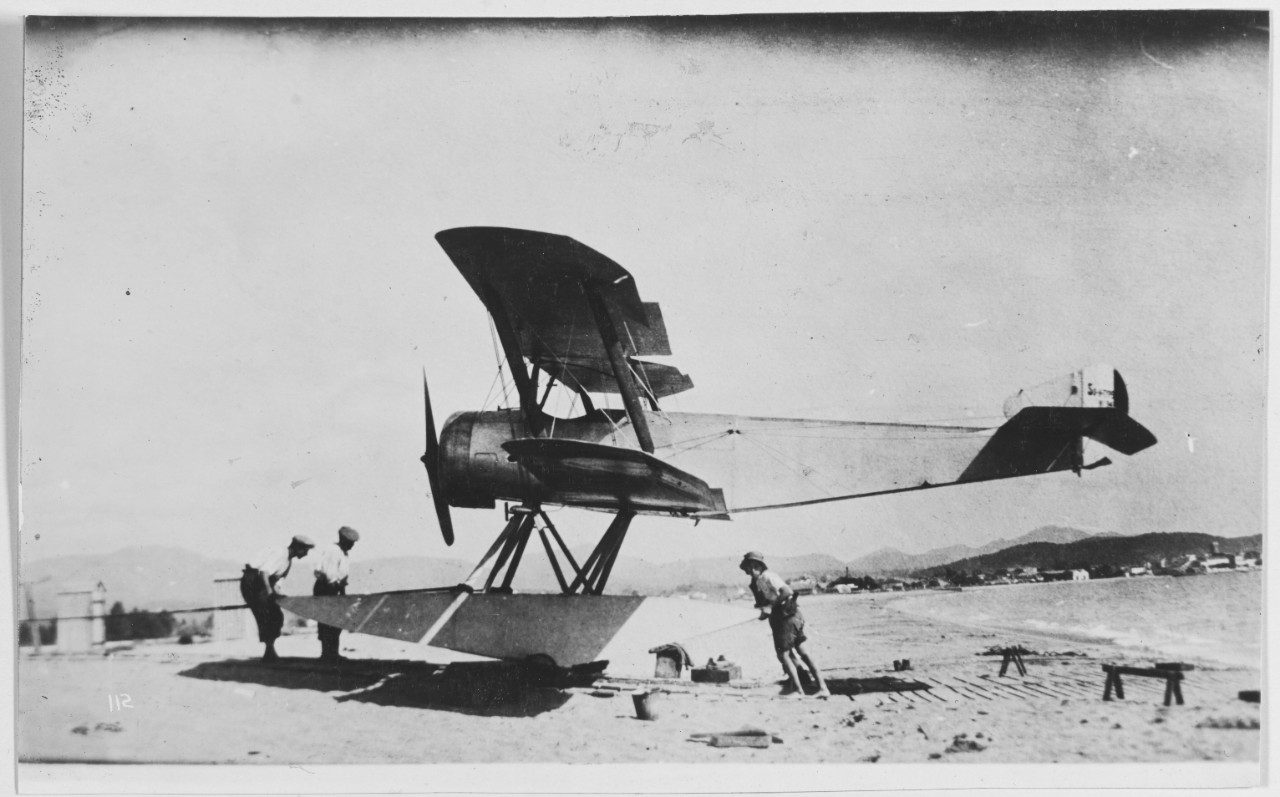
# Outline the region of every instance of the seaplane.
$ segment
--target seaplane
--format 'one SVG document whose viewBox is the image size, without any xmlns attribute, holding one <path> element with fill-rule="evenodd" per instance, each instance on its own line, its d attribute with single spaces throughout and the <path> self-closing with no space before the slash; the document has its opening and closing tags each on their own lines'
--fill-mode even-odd
<svg viewBox="0 0 1280 797">
<path fill-rule="evenodd" d="M 514 406 L 453 413 L 437 434 L 424 372 L 426 438 L 423 462 L 444 543 L 454 544 L 451 509 L 505 509 L 505 526 L 465 582 L 448 587 L 344 596 L 284 598 L 281 604 L 294 614 L 348 630 L 499 659 L 531 659 L 571 668 L 596 663 L 617 650 L 623 627 L 642 614 L 661 626 L 663 609 L 647 597 L 604 593 L 631 522 L 640 514 L 693 521 L 726 521 L 745 513 L 1069 471 L 1077 475 L 1111 463 L 1090 441 L 1129 456 L 1157 443 L 1153 434 L 1129 416 L 1129 392 L 1120 374 L 1108 365 L 1093 365 L 1013 394 L 1003 403 L 1003 422 L 984 426 L 838 421 L 673 412 L 662 409 L 661 400 L 693 388 L 692 379 L 674 366 L 644 359 L 672 354 L 660 305 L 642 300 L 634 277 L 619 264 L 573 238 L 544 232 L 496 227 L 465 227 L 441 231 L 434 237 L 488 311 L 514 391 Z M 592 551 L 579 563 L 545 509 L 549 507 L 583 508 L 613 515 Z M 512 582 L 535 530 L 560 587 L 559 594 L 517 593 Z M 554 388 L 571 397 L 568 412 L 549 412 L 546 403 Z M 620 396 L 621 408 L 603 406 L 599 396 Z"/>
</svg>

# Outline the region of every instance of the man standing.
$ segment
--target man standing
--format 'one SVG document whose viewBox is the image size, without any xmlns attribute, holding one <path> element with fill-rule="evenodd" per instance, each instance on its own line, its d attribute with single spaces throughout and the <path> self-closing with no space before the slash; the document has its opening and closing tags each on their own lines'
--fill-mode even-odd
<svg viewBox="0 0 1280 797">
<path fill-rule="evenodd" d="M 755 606 L 761 609 L 760 619 L 768 619 L 772 630 L 775 651 L 791 682 L 783 694 L 804 695 L 803 689 L 793 654 L 798 655 L 810 671 L 818 687 L 817 697 L 829 697 L 830 693 L 819 669 L 803 645 L 807 638 L 804 632 L 804 619 L 798 607 L 795 593 L 780 576 L 768 570 L 761 553 L 752 551 L 744 556 L 740 568 L 751 577 L 750 587 L 755 599 Z"/>
<path fill-rule="evenodd" d="M 349 576 L 349 564 L 348 553 L 359 538 L 359 533 L 350 527 L 344 526 L 339 529 L 337 544 L 320 549 L 315 569 L 315 580 L 313 596 L 345 595 Z M 339 645 L 340 628 L 319 623 L 318 633 L 321 644 L 320 660 L 336 662 L 341 660 Z"/>
<path fill-rule="evenodd" d="M 278 582 L 289 574 L 293 560 L 305 557 L 315 543 L 306 535 L 295 535 L 285 550 L 271 545 L 258 551 L 245 566 L 240 584 L 242 596 L 254 616 L 259 632 L 259 639 L 265 646 L 263 661 L 273 662 L 279 658 L 274 648 L 275 641 L 280 635 L 283 625 L 283 611 L 275 601 L 283 594 L 277 587 Z"/>
</svg>

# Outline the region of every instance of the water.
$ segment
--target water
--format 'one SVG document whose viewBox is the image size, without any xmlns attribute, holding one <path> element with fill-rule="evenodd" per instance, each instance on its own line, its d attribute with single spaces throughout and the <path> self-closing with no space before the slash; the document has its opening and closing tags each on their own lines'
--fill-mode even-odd
<svg viewBox="0 0 1280 797">
<path fill-rule="evenodd" d="M 893 608 L 933 619 L 1000 630 L 1035 634 L 1070 641 L 1109 644 L 1148 652 L 1175 660 L 1198 660 L 1259 669 L 1261 662 L 1262 624 L 1262 571 L 1250 571 L 1186 577 L 1146 577 L 973 588 L 958 592 L 935 592 L 894 601 Z"/>
</svg>

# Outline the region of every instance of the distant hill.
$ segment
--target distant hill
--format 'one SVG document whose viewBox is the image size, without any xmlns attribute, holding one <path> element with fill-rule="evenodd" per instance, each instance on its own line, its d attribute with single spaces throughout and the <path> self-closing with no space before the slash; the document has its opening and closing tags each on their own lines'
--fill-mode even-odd
<svg viewBox="0 0 1280 797">
<path fill-rule="evenodd" d="M 857 575 L 904 575 L 909 573 L 995 552 L 1019 545 L 1039 542 L 1065 544 L 1089 538 L 1096 539 L 1104 537 L 1119 536 L 1111 533 L 1092 535 L 1076 528 L 1049 525 L 1038 528 L 1013 540 L 997 539 L 976 548 L 965 545 L 954 545 L 928 551 L 921 554 L 907 554 L 892 548 L 881 549 L 867 556 L 846 563 L 850 572 Z"/>
<path fill-rule="evenodd" d="M 1188 555 L 1209 553 L 1216 542 L 1221 553 L 1240 553 L 1251 550 L 1262 550 L 1262 535 L 1228 538 L 1193 532 L 1158 532 L 1132 536 L 1095 536 L 1069 543 L 1035 542 L 1013 546 L 996 552 L 967 558 L 920 570 L 918 575 L 938 575 L 949 567 L 954 570 L 987 571 L 1019 567 L 1034 567 L 1042 569 L 1081 568 L 1092 565 L 1130 566 Z"/>
</svg>

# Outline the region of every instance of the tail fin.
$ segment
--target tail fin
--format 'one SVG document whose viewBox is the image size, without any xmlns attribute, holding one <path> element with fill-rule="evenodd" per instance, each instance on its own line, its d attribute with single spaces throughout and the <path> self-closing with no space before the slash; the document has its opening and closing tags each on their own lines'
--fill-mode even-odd
<svg viewBox="0 0 1280 797">
<path fill-rule="evenodd" d="M 1070 469 L 1076 472 L 1109 463 L 1106 459 L 1090 464 L 1084 462 L 1083 438 L 1089 438 L 1125 455 L 1133 455 L 1155 444 L 1157 440 L 1152 433 L 1128 415 L 1129 398 L 1125 384 L 1119 373 L 1107 365 L 1094 365 L 1014 394 L 1004 404 L 1004 414 L 1008 419 L 966 469 L 959 481 L 975 481 Z"/>
<path fill-rule="evenodd" d="M 1133 455 L 1155 444 L 1157 440 L 1153 434 L 1128 416 L 1129 398 L 1126 385 L 1120 374 L 1108 365 L 1093 365 L 1054 380 L 1020 391 L 1007 399 L 1004 405 L 1004 416 L 1012 420 L 1028 410 L 1034 410 L 1027 418 L 1057 419 L 1075 428 L 1076 432 L 1126 455 Z"/>
</svg>

